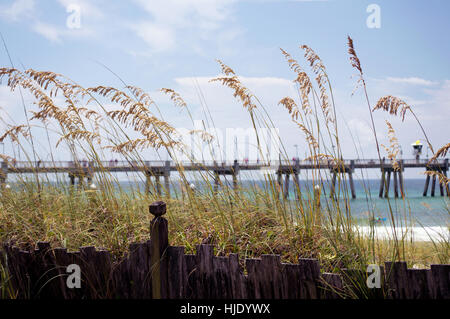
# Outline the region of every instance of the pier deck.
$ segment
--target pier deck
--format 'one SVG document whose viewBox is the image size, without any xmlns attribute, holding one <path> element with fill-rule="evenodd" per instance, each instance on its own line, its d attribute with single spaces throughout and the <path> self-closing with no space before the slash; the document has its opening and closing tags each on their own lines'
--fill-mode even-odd
<svg viewBox="0 0 450 319">
<path fill-rule="evenodd" d="M 289 176 L 294 174 L 294 182 L 298 183 L 298 175 L 300 170 L 321 169 L 329 169 L 332 174 L 332 191 L 336 182 L 336 174 L 348 174 L 352 197 L 355 198 L 352 173 L 357 169 L 380 169 L 382 173 L 380 184 L 380 196 L 388 197 L 391 172 L 393 176 L 395 197 L 398 197 L 398 186 L 400 186 L 400 194 L 403 194 L 403 171 L 407 168 L 423 168 L 428 171 L 438 171 L 447 176 L 449 164 L 448 159 L 440 159 L 431 163 L 426 159 L 406 159 L 398 160 L 400 170 L 394 170 L 391 161 L 375 159 L 355 159 L 353 160 L 342 160 L 337 163 L 331 160 L 310 161 L 288 160 L 278 160 L 269 162 L 238 160 L 221 162 L 209 161 L 198 162 L 152 161 L 102 161 L 98 162 L 78 161 L 41 161 L 33 162 L 27 161 L 1 162 L 0 175 L 0 183 L 4 184 L 8 174 L 45 173 L 68 173 L 73 185 L 76 177 L 81 179 L 86 177 L 90 181 L 96 172 L 143 172 L 147 177 L 148 182 L 151 177 L 155 177 L 159 184 L 159 177 L 164 177 L 166 187 L 170 187 L 168 180 L 171 172 L 180 171 L 207 171 L 213 173 L 215 177 L 215 185 L 219 186 L 219 175 L 233 175 L 233 185 L 237 186 L 237 176 L 240 171 L 248 171 L 267 170 L 276 172 L 280 186 L 282 185 L 282 176 L 285 176 L 285 185 L 284 194 L 288 195 Z M 423 195 L 426 196 L 431 176 L 427 176 Z M 434 196 L 436 178 L 433 178 L 431 184 L 431 196 Z M 448 185 L 439 185 L 443 197 L 445 188 L 449 197 Z"/>
</svg>

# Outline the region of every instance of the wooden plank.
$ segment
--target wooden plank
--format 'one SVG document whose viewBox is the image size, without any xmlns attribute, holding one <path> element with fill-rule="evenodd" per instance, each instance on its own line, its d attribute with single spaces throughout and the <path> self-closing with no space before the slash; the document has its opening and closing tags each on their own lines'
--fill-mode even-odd
<svg viewBox="0 0 450 319">
<path fill-rule="evenodd" d="M 101 284 L 98 279 L 97 274 L 97 268 L 95 264 L 97 249 L 93 246 L 86 246 L 80 248 L 80 257 L 81 263 L 75 263 L 80 266 L 81 270 L 82 280 L 82 290 L 86 295 L 87 299 L 96 299 L 100 298 L 101 294 Z"/>
<path fill-rule="evenodd" d="M 385 282 L 387 283 L 391 298 L 396 299 L 410 299 L 410 280 L 406 262 L 385 262 Z"/>
<path fill-rule="evenodd" d="M 280 299 L 282 295 L 284 288 L 284 284 L 282 280 L 281 269 L 281 260 L 279 255 L 261 255 L 261 274 L 263 277 L 261 278 L 263 290 L 262 291 L 262 298 L 269 299 Z"/>
<path fill-rule="evenodd" d="M 167 270 L 167 265 L 166 250 L 168 246 L 168 221 L 163 217 L 155 217 L 151 222 L 150 228 L 151 252 L 151 266 L 150 266 L 152 278 L 152 299 L 163 299 L 167 298 L 167 279 L 168 275 Z"/>
<path fill-rule="evenodd" d="M 138 262 L 138 254 L 137 252 L 139 243 L 130 243 L 128 247 L 128 253 L 126 261 L 126 270 L 125 270 L 127 274 L 130 294 L 129 298 L 133 298 L 134 299 L 139 298 L 140 292 L 140 279 L 139 281 L 140 274 L 139 270 L 137 266 Z"/>
<path fill-rule="evenodd" d="M 51 249 L 51 246 L 49 242 L 37 242 L 37 248 L 34 252 L 35 258 L 33 269 L 36 273 L 37 279 L 35 283 L 36 287 L 36 293 L 39 298 L 61 298 L 60 291 L 58 294 L 59 288 L 58 271 L 56 268 L 53 252 Z"/>
<path fill-rule="evenodd" d="M 110 252 L 104 249 L 98 249 L 96 255 L 95 261 L 97 269 L 99 284 L 101 293 L 99 297 L 103 299 L 109 298 L 108 299 L 112 298 L 112 294 L 110 290 L 112 283 L 112 257 Z"/>
<path fill-rule="evenodd" d="M 284 276 L 286 281 L 287 299 L 301 299 L 302 297 L 301 290 L 302 292 L 301 271 L 301 267 L 297 264 L 283 264 Z"/>
<path fill-rule="evenodd" d="M 247 298 L 247 291 L 246 287 L 247 285 L 245 276 L 239 264 L 238 254 L 230 254 L 228 258 L 229 275 L 230 277 L 232 294 L 230 298 L 235 299 L 243 299 Z"/>
<path fill-rule="evenodd" d="M 289 283 L 288 273 L 286 269 L 286 263 L 280 263 L 279 267 L 280 293 L 280 299 L 288 299 L 289 297 L 289 288 L 288 281 Z"/>
<path fill-rule="evenodd" d="M 229 264 L 228 257 L 224 257 L 220 256 L 221 257 L 213 257 L 213 265 L 214 277 L 216 281 L 216 285 L 213 289 L 215 293 L 213 298 L 220 299 L 231 299 L 233 294 L 231 285 L 230 274 L 228 264 Z"/>
<path fill-rule="evenodd" d="M 213 274 L 214 274 L 213 267 L 213 259 L 214 255 L 213 251 L 214 247 L 211 245 L 197 245 L 196 255 L 197 273 L 198 286 L 197 287 L 200 299 L 211 298 L 216 298 L 217 291 L 213 287 L 217 286 L 216 279 Z"/>
<path fill-rule="evenodd" d="M 261 290 L 258 273 L 258 269 L 260 265 L 261 261 L 261 259 L 257 259 L 249 258 L 245 260 L 245 267 L 247 271 L 247 297 L 250 299 L 261 299 Z"/>
<path fill-rule="evenodd" d="M 187 278 L 185 260 L 184 251 L 185 247 L 179 247 L 169 246 L 167 252 L 168 264 L 168 286 L 168 298 L 173 299 L 182 299 L 186 298 L 186 282 Z"/>
<path fill-rule="evenodd" d="M 7 262 L 8 267 L 7 268 L 10 278 L 11 283 L 14 290 L 18 292 L 17 299 L 29 299 L 33 294 L 33 283 L 35 280 L 34 275 L 29 267 L 32 266 L 33 258 L 32 254 L 30 252 L 21 250 L 17 247 L 10 246 L 9 244 L 5 244 L 3 248 L 6 256 Z"/>
<path fill-rule="evenodd" d="M 113 290 L 113 294 L 116 299 L 126 299 L 130 298 L 131 293 L 130 292 L 130 283 L 131 279 L 129 278 L 128 265 L 128 257 L 126 254 L 122 259 L 113 264 L 112 269 Z"/>
<path fill-rule="evenodd" d="M 151 290 L 149 290 L 151 279 L 150 259 L 149 248 L 147 243 L 131 243 L 129 246 L 129 253 L 128 258 L 130 283 L 131 287 L 131 298 L 136 299 L 146 299 L 151 298 Z"/>
<path fill-rule="evenodd" d="M 321 274 L 320 279 L 320 299 L 342 299 L 341 295 L 343 294 L 344 290 L 343 282 L 341 276 L 338 274 L 324 272 L 326 273 Z"/>
<path fill-rule="evenodd" d="M 67 276 L 68 278 L 67 269 L 68 264 L 69 266 L 69 261 L 66 248 L 54 248 L 53 251 L 55 258 L 55 266 L 58 272 L 61 297 L 64 299 L 71 299 L 73 298 L 72 294 L 70 290 L 67 286 Z"/>
<path fill-rule="evenodd" d="M 410 279 L 410 291 L 409 295 L 411 299 L 430 299 L 431 297 L 430 292 L 428 287 L 428 283 L 427 272 L 431 271 L 427 269 L 408 269 L 408 276 Z"/>
<path fill-rule="evenodd" d="M 319 297 L 318 286 L 320 274 L 320 267 L 317 259 L 309 258 L 299 258 L 298 262 L 301 269 L 300 274 L 301 272 L 302 290 L 302 298 L 309 299 L 318 299 Z"/>
<path fill-rule="evenodd" d="M 432 279 L 434 284 L 436 295 L 435 294 L 436 299 L 450 299 L 450 264 L 442 265 L 433 264 L 429 267 L 431 268 Z"/>
<path fill-rule="evenodd" d="M 67 252 L 68 265 L 69 264 L 75 264 L 79 266 L 80 266 L 81 274 L 81 288 L 71 289 L 72 297 L 75 299 L 80 299 L 84 298 L 84 299 L 88 298 L 88 295 L 86 291 L 88 286 L 86 281 L 84 267 L 84 261 L 81 256 L 81 252 L 79 251 L 75 251 L 73 252 Z"/>
<path fill-rule="evenodd" d="M 367 281 L 366 283 L 367 278 L 365 270 L 359 269 L 349 269 L 343 268 L 345 269 L 341 269 L 341 276 L 343 283 L 344 289 L 347 296 L 352 299 L 364 299 L 368 298 L 368 292 Z"/>
<path fill-rule="evenodd" d="M 187 253 L 184 257 L 184 262 L 186 266 L 187 279 L 186 282 L 186 293 L 185 298 L 190 299 L 198 299 L 199 293 L 199 288 L 198 290 L 197 285 L 198 279 L 197 281 L 198 274 L 196 258 L 196 255 L 188 254 Z"/>
<path fill-rule="evenodd" d="M 437 293 L 438 288 L 434 280 L 433 275 L 431 269 L 427 269 L 429 270 L 426 273 L 426 278 L 428 286 L 428 288 L 427 290 L 430 297 L 430 299 L 437 299 L 438 291 Z"/>
</svg>

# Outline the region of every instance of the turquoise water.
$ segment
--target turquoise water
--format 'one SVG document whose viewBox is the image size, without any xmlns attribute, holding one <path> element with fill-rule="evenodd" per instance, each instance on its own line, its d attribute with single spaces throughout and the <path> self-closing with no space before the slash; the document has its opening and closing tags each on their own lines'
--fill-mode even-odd
<svg viewBox="0 0 450 319">
<path fill-rule="evenodd" d="M 356 199 L 349 199 L 351 212 L 351 216 L 361 224 L 368 224 L 370 217 L 386 218 L 386 222 L 380 222 L 385 225 L 389 225 L 392 219 L 390 211 L 392 210 L 397 226 L 404 222 L 405 218 L 409 221 L 408 225 L 421 226 L 427 227 L 440 226 L 448 227 L 450 224 L 450 198 L 446 196 L 440 196 L 439 186 L 437 185 L 435 192 L 435 197 L 430 197 L 430 188 L 427 197 L 422 196 L 424 185 L 424 179 L 405 179 L 404 184 L 406 196 L 404 200 L 401 198 L 394 198 L 393 185 L 391 185 L 389 201 L 385 198 L 378 198 L 380 180 L 371 179 L 373 180 L 354 180 L 355 185 Z M 243 188 L 257 185 L 259 188 L 264 188 L 264 181 L 258 180 L 245 180 L 239 182 Z M 144 189 L 144 182 L 133 183 L 127 182 L 120 182 L 121 186 L 125 189 L 130 189 L 138 187 L 142 192 Z M 300 181 L 300 186 L 303 196 L 311 195 L 312 185 L 304 181 Z M 326 205 L 326 201 L 329 201 L 329 188 L 325 187 L 322 191 L 322 205 Z M 192 180 L 196 190 L 201 192 L 206 190 L 203 182 Z M 296 197 L 293 183 L 291 180 L 289 196 L 290 201 L 294 201 Z M 179 182 L 171 182 L 171 193 L 180 192 Z M 369 216 L 368 211 L 372 212 L 373 216 Z M 231 186 L 229 179 L 226 183 Z"/>
<path fill-rule="evenodd" d="M 377 223 L 377 226 L 387 226 L 391 225 L 391 215 L 390 211 L 392 210 L 395 222 L 398 227 L 404 224 L 406 217 L 408 226 L 427 227 L 450 227 L 450 198 L 446 196 L 440 196 L 439 186 L 437 185 L 435 192 L 435 197 L 430 197 L 430 188 L 427 197 L 422 196 L 425 179 L 405 179 L 404 184 L 406 197 L 405 200 L 401 198 L 394 199 L 393 186 L 391 181 L 390 199 L 382 198 L 378 198 L 379 186 L 380 181 L 375 179 L 367 180 L 355 180 L 356 199 L 349 199 L 351 215 L 360 225 L 368 225 L 371 218 L 376 217 L 387 220 Z M 138 189 L 144 193 L 145 185 L 141 176 L 136 182 L 126 181 L 120 181 L 121 188 L 126 191 L 130 191 Z M 256 185 L 261 188 L 265 188 L 263 180 L 242 180 L 238 183 L 244 188 Z M 311 196 L 312 190 L 312 184 L 300 179 L 300 188 L 304 197 Z M 321 201 L 322 207 L 326 207 L 329 198 L 330 188 L 326 186 L 322 190 Z M 197 179 L 193 178 L 189 183 L 193 183 L 197 192 L 206 191 L 205 183 Z M 176 178 L 171 178 L 171 194 L 180 193 L 180 184 Z M 290 189 L 289 200 L 293 205 L 296 197 L 292 179 L 289 188 Z M 231 180 L 221 180 L 231 187 Z M 14 188 L 19 185 L 11 181 L 11 186 Z"/>
</svg>

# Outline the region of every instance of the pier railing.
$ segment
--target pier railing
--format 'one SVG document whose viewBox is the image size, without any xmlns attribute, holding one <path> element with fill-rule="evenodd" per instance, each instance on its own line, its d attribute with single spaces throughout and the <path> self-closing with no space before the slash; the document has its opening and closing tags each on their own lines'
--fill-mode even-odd
<svg viewBox="0 0 450 319">
<path fill-rule="evenodd" d="M 22 169 L 45 168 L 49 169 L 58 168 L 77 168 L 81 167 L 102 168 L 119 168 L 142 167 L 163 167 L 168 166 L 174 170 L 179 166 L 187 167 L 192 166 L 198 167 L 231 166 L 238 164 L 241 166 L 258 166 L 262 167 L 269 166 L 294 166 L 298 164 L 304 166 L 319 167 L 327 167 L 331 165 L 336 165 L 336 161 L 331 159 L 311 160 L 298 160 L 292 159 L 290 160 L 273 160 L 269 161 L 251 160 L 213 161 L 163 161 L 165 160 L 137 161 L 112 160 L 106 161 L 89 161 L 85 160 L 75 161 L 18 161 L 0 162 L 3 168 L 15 169 Z M 345 159 L 338 161 L 338 165 L 355 165 L 355 167 L 379 167 L 382 165 L 389 165 L 393 162 L 388 159 L 381 160 L 377 159 Z M 444 165 L 449 159 L 440 159 L 430 163 L 428 159 L 400 159 L 397 161 L 403 165 L 416 165 L 421 167 L 425 167 L 431 165 Z"/>
</svg>

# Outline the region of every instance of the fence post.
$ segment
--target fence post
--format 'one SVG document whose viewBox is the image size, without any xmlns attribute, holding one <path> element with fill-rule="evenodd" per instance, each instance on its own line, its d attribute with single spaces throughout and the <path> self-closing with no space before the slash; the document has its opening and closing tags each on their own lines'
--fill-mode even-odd
<svg viewBox="0 0 450 319">
<path fill-rule="evenodd" d="M 149 212 L 156 217 L 154 217 L 150 224 L 150 234 L 151 256 L 150 261 L 152 284 L 152 299 L 162 299 L 167 298 L 167 265 L 166 250 L 168 246 L 168 222 L 163 216 L 166 212 L 166 203 L 162 201 L 153 202 L 149 207 Z"/>
</svg>

